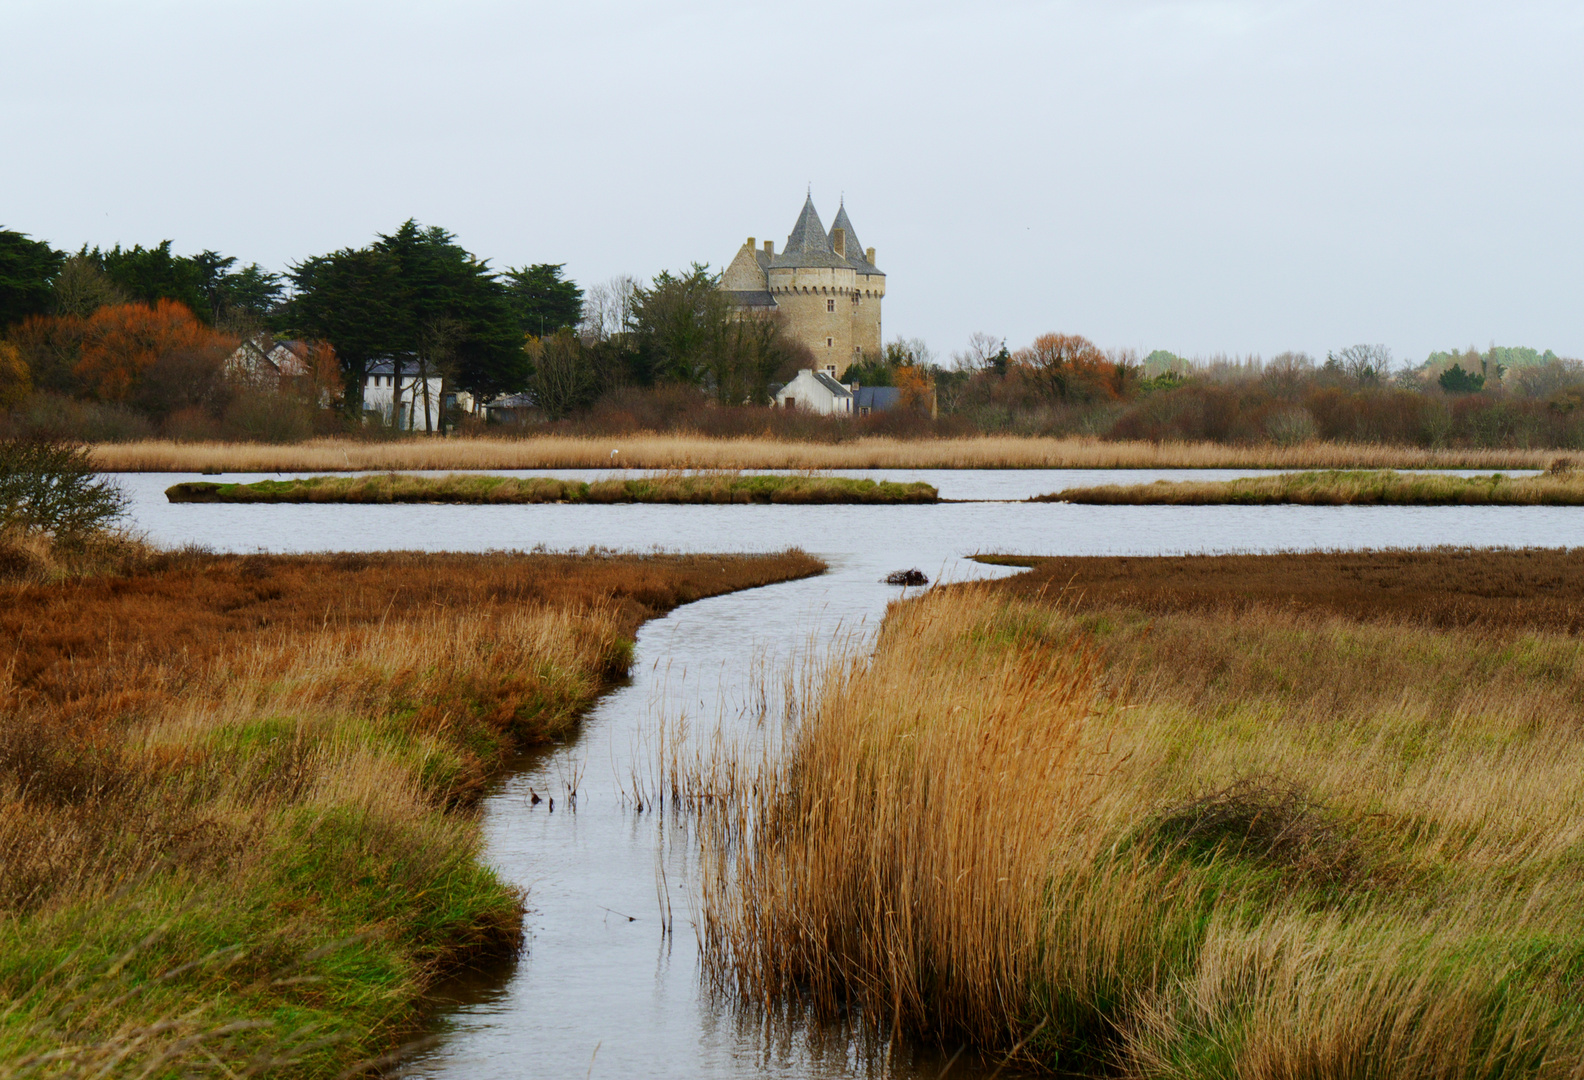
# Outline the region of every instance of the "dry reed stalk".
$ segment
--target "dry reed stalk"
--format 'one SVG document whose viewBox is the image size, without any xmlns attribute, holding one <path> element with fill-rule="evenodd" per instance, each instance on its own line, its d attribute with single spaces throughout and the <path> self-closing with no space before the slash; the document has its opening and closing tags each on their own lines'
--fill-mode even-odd
<svg viewBox="0 0 1584 1080">
<path fill-rule="evenodd" d="M 961 1029 L 992 1045 L 1013 1033 L 1006 995 L 1028 981 L 1049 852 L 1082 798 L 1070 764 L 1089 705 L 1090 666 L 1081 654 L 1031 641 L 997 656 L 978 651 L 985 664 L 970 681 L 957 681 L 941 647 L 957 638 L 951 623 L 963 610 L 935 604 L 895 612 L 879 639 L 874 660 L 837 665 L 794 739 L 785 771 L 746 785 L 747 799 L 734 800 L 709 824 L 716 839 L 750 838 L 740 858 L 717 848 L 706 890 L 706 944 L 719 969 L 753 998 L 768 1003 L 791 992 L 807 996 L 828 1015 L 853 998 L 870 1014 L 937 1035 Z"/>
<path fill-rule="evenodd" d="M 904 1028 L 945 1041 L 966 1036 L 988 1049 L 1026 1043 L 1031 1062 L 1073 1071 L 1180 1077 L 1576 1077 L 1584 1052 L 1584 1006 L 1574 988 L 1584 926 L 1584 883 L 1571 871 L 1584 837 L 1584 739 L 1575 704 L 1584 696 L 1584 648 L 1577 639 L 1499 627 L 1446 630 L 1267 609 L 1156 614 L 1120 607 L 1071 607 L 1012 599 L 1009 586 L 952 588 L 891 608 L 873 656 L 837 666 L 807 707 L 782 759 L 771 761 L 706 818 L 705 952 L 718 979 L 757 1004 L 799 998 L 827 1011 L 854 1004 L 881 1030 Z"/>
<path fill-rule="evenodd" d="M 291 445 L 177 442 L 161 440 L 98 444 L 92 449 L 95 465 L 106 472 L 273 472 L 600 468 L 761 470 L 766 469 L 1259 468 L 1525 469 L 1547 467 L 1555 452 L 1517 449 L 1438 449 L 1316 442 L 1291 447 L 1177 443 L 1111 442 L 1093 438 L 1037 438 L 1002 436 L 937 439 L 860 438 L 831 444 L 752 438 L 728 439 L 643 433 L 605 438 L 542 436 L 520 439 L 419 439 L 389 443 L 326 439 Z"/>
</svg>

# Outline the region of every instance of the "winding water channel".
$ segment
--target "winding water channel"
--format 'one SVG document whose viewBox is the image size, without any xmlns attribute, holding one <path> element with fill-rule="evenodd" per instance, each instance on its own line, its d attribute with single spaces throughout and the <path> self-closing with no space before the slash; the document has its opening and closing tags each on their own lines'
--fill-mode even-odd
<svg viewBox="0 0 1584 1080">
<path fill-rule="evenodd" d="M 435 1044 L 406 1064 L 411 1075 L 427 1077 L 936 1077 L 946 1060 L 924 1048 L 871 1051 L 841 1033 L 786 1020 L 769 1021 L 712 997 L 701 977 L 692 920 L 691 847 L 678 823 L 635 808 L 627 795 L 634 775 L 651 775 L 659 718 L 689 717 L 695 730 L 744 729 L 756 722 L 754 674 L 777 665 L 803 644 L 873 627 L 900 590 L 879 583 L 889 570 L 919 566 L 933 578 L 962 579 L 1005 572 L 966 560 L 972 552 L 1125 554 L 1427 546 L 1576 546 L 1584 536 L 1584 510 L 1546 507 L 1096 507 L 988 502 L 916 506 L 375 506 L 167 504 L 163 488 L 196 475 L 128 474 L 119 479 L 132 498 L 134 521 L 157 542 L 237 551 L 583 549 L 665 550 L 699 552 L 767 551 L 799 546 L 828 560 L 826 575 L 699 601 L 645 625 L 639 635 L 632 681 L 601 699 L 573 743 L 524 758 L 484 804 L 488 859 L 529 892 L 528 945 L 520 961 L 448 988 Z M 1096 482 L 1229 478 L 1250 472 L 899 471 L 850 474 L 931 482 L 950 499 L 1014 499 Z M 959 1060 L 951 1077 L 982 1075 L 980 1065 Z M 529 801 L 529 790 L 557 798 L 555 811 Z M 572 782 L 578 789 L 575 811 L 564 796 Z M 661 932 L 668 902 L 674 933 Z M 559 470 L 554 476 L 609 475 Z"/>
</svg>

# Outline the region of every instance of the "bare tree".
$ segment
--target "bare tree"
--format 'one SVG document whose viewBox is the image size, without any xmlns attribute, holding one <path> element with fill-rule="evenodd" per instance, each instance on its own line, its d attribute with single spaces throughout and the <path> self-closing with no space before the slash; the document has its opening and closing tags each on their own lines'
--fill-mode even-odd
<svg viewBox="0 0 1584 1080">
<path fill-rule="evenodd" d="M 1518 367 L 1504 377 L 1503 384 L 1511 383 L 1512 389 L 1523 396 L 1539 399 L 1549 398 L 1555 394 L 1584 385 L 1584 364 L 1577 360 L 1566 358 L 1556 358 L 1540 364 Z"/>
<path fill-rule="evenodd" d="M 67 257 L 53 283 L 54 307 L 57 314 L 74 315 L 85 318 L 104 306 L 125 303 L 130 299 L 123 289 L 116 285 L 94 260 L 81 253 Z"/>
<path fill-rule="evenodd" d="M 1277 355 L 1265 364 L 1262 379 L 1268 389 L 1279 396 L 1290 396 L 1296 394 L 1311 377 L 1316 369 L 1315 361 L 1304 352 L 1287 351 Z"/>
<path fill-rule="evenodd" d="M 628 331 L 632 322 L 636 295 L 642 283 L 630 274 L 620 274 L 602 283 L 590 287 L 585 294 L 582 319 L 579 326 L 579 335 L 585 344 L 592 344 L 610 339 Z"/>
<path fill-rule="evenodd" d="M 1004 340 L 986 332 L 976 332 L 971 334 L 965 349 L 953 353 L 951 357 L 952 366 L 954 370 L 969 372 L 983 370 L 991 366 L 994 359 L 1004 347 Z"/>
<path fill-rule="evenodd" d="M 1325 369 L 1344 376 L 1360 386 L 1377 385 L 1389 376 L 1392 366 L 1392 357 L 1389 348 L 1383 345 L 1358 344 L 1346 348 L 1336 353 L 1328 353 Z"/>
<path fill-rule="evenodd" d="M 534 372 L 530 384 L 536 405 L 551 420 L 562 419 L 587 402 L 592 396 L 597 385 L 595 375 L 580 338 L 564 328 L 534 343 Z"/>
<path fill-rule="evenodd" d="M 903 338 L 899 336 L 885 345 L 884 355 L 886 362 L 894 366 L 904 365 L 922 368 L 934 366 L 935 354 L 921 338 Z"/>
</svg>

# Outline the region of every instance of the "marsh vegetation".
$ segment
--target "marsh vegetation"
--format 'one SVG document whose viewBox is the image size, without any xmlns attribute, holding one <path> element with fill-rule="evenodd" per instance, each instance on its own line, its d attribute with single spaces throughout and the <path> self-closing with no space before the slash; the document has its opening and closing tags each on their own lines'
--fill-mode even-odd
<svg viewBox="0 0 1584 1080">
<path fill-rule="evenodd" d="M 173 485 L 166 493 L 170 502 L 269 503 L 449 503 L 453 504 L 614 503 L 724 504 L 776 503 L 783 504 L 865 504 L 936 503 L 937 489 L 923 482 L 898 482 L 811 475 L 742 475 L 728 471 L 658 473 L 637 478 L 587 481 L 542 477 L 522 478 L 475 474 L 432 476 L 391 473 L 370 476 L 301 478 L 244 483 L 186 482 Z"/>
<path fill-rule="evenodd" d="M 882 1031 L 909 1031 L 951 1048 L 964 1043 L 1066 1073 L 1172 1077 L 1574 1076 L 1584 1035 L 1578 983 L 1584 895 L 1576 869 L 1584 811 L 1584 747 L 1576 717 L 1584 694 L 1584 648 L 1573 632 L 1584 592 L 1584 557 L 1568 552 L 1450 552 L 1038 561 L 1023 579 L 937 590 L 891 606 L 873 652 L 834 663 L 812 687 L 784 754 L 715 770 L 722 782 L 705 809 L 705 947 L 720 986 L 759 1006 L 801 1001 L 830 1016 L 856 1008 Z M 1420 618 L 1413 603 L 1371 603 L 1396 591 L 1441 598 Z"/>
<path fill-rule="evenodd" d="M 1365 471 L 1319 471 L 1241 478 L 1224 481 L 1157 481 L 1150 484 L 1097 486 L 1071 489 L 1039 497 L 1031 501 L 1110 505 L 1262 505 L 1289 504 L 1322 506 L 1367 505 L 1447 506 L 1462 505 L 1545 506 L 1584 506 L 1584 472 L 1576 471 L 1568 459 L 1557 459 L 1543 474 L 1511 477 L 1498 473 L 1474 476 L 1438 475 L 1381 470 Z"/>
<path fill-rule="evenodd" d="M 593 698 L 626 673 L 634 630 L 642 620 L 687 600 L 818 572 L 822 564 L 799 553 L 748 557 L 489 555 L 230 556 L 146 551 L 119 573 L 1 583 L 0 630 L 11 645 L 0 683 L 0 1018 L 0 1076 L 336 1074 L 357 1061 L 378 1058 L 412 1032 L 427 987 L 463 962 L 518 948 L 523 896 L 482 863 L 476 799 L 515 749 L 567 736 Z"/>
<path fill-rule="evenodd" d="M 764 469 L 1251 468 L 1544 469 L 1556 456 L 1554 452 L 1526 449 L 1428 449 L 1360 443 L 1240 446 L 1203 442 L 1125 442 L 1076 437 L 1052 438 L 997 436 L 926 439 L 871 437 L 829 442 L 755 436 L 715 438 L 694 434 L 636 433 L 611 437 L 540 436 L 529 438 L 410 439 L 395 441 L 326 439 L 290 445 L 154 440 L 96 444 L 93 449 L 95 467 L 108 472 L 290 472 L 500 470 L 599 468 L 754 470 Z"/>
</svg>

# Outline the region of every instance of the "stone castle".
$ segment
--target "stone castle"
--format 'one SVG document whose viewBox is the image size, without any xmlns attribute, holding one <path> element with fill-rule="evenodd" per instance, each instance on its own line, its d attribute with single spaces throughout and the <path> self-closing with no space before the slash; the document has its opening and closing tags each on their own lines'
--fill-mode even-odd
<svg viewBox="0 0 1584 1080">
<path fill-rule="evenodd" d="M 809 196 L 780 254 L 770 240 L 760 248 L 751 236 L 723 273 L 720 288 L 729 295 L 734 310 L 743 313 L 778 313 L 786 317 L 789 332 L 813 351 L 817 369 L 841 378 L 850 364 L 868 354 L 877 357 L 881 354 L 881 302 L 885 292 L 885 274 L 875 266 L 875 248 L 862 249 L 843 203 L 828 234 Z"/>
</svg>

